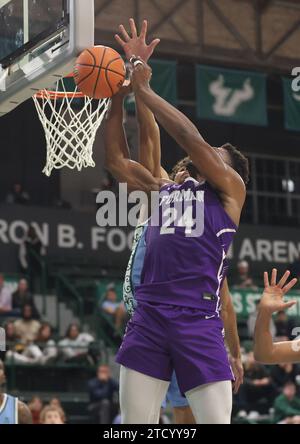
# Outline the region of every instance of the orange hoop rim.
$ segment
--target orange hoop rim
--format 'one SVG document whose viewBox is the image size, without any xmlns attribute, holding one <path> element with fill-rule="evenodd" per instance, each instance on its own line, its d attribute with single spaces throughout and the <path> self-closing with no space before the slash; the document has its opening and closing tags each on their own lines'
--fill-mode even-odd
<svg viewBox="0 0 300 444">
<path fill-rule="evenodd" d="M 79 92 L 75 92 L 61 91 L 63 92 L 57 91 L 49 90 L 45 88 L 45 89 L 38 91 L 34 96 L 38 99 L 47 99 L 54 100 L 67 98 L 72 99 L 82 99 L 86 97 L 82 92 L 78 91 Z M 65 78 L 69 78 L 73 77 L 74 79 L 74 74 L 72 73 L 68 75 L 67 75 L 60 79 L 58 80 L 62 80 Z"/>
</svg>

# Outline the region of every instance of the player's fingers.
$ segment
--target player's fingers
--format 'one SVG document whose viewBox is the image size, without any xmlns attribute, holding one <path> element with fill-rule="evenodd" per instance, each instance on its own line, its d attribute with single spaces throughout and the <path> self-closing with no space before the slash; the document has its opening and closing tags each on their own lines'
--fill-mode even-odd
<svg viewBox="0 0 300 444">
<path fill-rule="evenodd" d="M 284 294 L 288 292 L 297 282 L 298 280 L 295 278 L 291 280 L 288 284 L 284 286 L 282 290 Z"/>
<path fill-rule="evenodd" d="M 290 301 L 288 302 L 283 304 L 282 309 L 283 310 L 289 309 L 290 308 L 297 304 L 297 301 Z"/>
<path fill-rule="evenodd" d="M 146 20 L 144 20 L 142 26 L 140 37 L 145 40 L 146 40 L 148 28 L 148 21 Z"/>
<path fill-rule="evenodd" d="M 264 274 L 264 285 L 266 288 L 269 287 L 269 281 L 268 272 L 265 271 Z"/>
<path fill-rule="evenodd" d="M 282 277 L 278 283 L 277 286 L 281 288 L 283 287 L 287 280 L 290 275 L 290 271 L 288 270 L 287 270 Z"/>
<path fill-rule="evenodd" d="M 272 270 L 271 279 L 271 286 L 276 286 L 277 273 L 277 269 L 273 268 Z"/>
<path fill-rule="evenodd" d="M 131 33 L 133 38 L 136 38 L 137 36 L 137 30 L 135 22 L 136 21 L 132 18 L 131 17 L 129 21 L 130 25 Z"/>
<path fill-rule="evenodd" d="M 161 40 L 160 39 L 156 39 L 152 41 L 149 46 L 152 51 L 154 51 L 157 46 L 159 45 Z"/>
<path fill-rule="evenodd" d="M 126 42 L 122 40 L 118 34 L 115 35 L 115 40 L 118 42 L 121 47 L 124 47 L 126 44 Z"/>
<path fill-rule="evenodd" d="M 121 26 L 120 24 L 119 29 L 126 43 L 127 42 L 131 40 L 130 37 L 125 28 L 122 24 Z"/>
</svg>

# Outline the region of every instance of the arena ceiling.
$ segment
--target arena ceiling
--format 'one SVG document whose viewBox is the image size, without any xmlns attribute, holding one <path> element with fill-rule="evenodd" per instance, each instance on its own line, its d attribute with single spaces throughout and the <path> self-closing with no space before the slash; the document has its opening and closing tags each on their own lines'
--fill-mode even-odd
<svg viewBox="0 0 300 444">
<path fill-rule="evenodd" d="M 139 22 L 146 17 L 150 22 L 149 36 L 163 39 L 158 51 L 160 55 L 181 58 L 186 58 L 206 62 L 227 64 L 244 67 L 262 69 L 273 72 L 290 72 L 292 67 L 300 65 L 300 0 L 166 0 L 162 1 L 158 0 L 95 0 L 96 6 L 96 43 L 114 45 L 113 35 L 117 30 L 119 24 L 128 22 L 129 17 L 134 17 Z"/>
</svg>

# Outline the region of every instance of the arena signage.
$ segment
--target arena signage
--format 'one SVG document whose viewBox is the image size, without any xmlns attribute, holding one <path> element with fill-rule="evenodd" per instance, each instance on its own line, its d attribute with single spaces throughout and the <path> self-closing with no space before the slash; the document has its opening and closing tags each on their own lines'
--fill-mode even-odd
<svg viewBox="0 0 300 444">
<path fill-rule="evenodd" d="M 35 228 L 38 236 L 46 248 L 48 256 L 63 259 L 84 257 L 87 261 L 90 259 L 101 267 L 125 269 L 129 257 L 133 236 L 133 227 L 98 227 L 96 221 L 96 213 L 89 214 L 79 211 L 20 206 L 0 205 L 0 271 L 15 272 L 19 270 L 18 263 L 18 250 L 31 223 Z M 287 268 L 289 264 L 300 258 L 300 230 L 290 228 L 286 229 L 266 226 L 255 227 L 250 225 L 242 225 L 230 250 L 229 257 L 233 270 L 238 260 L 247 260 L 251 265 L 252 272 L 257 275 L 266 269 L 276 266 L 281 270 Z"/>
<path fill-rule="evenodd" d="M 245 290 L 237 290 L 231 289 L 231 293 L 235 310 L 238 317 L 243 318 L 247 318 L 250 314 L 255 312 L 256 308 L 256 301 L 261 299 L 262 291 L 261 289 L 256 292 Z M 300 317 L 300 294 L 296 292 L 292 292 L 284 298 L 287 300 L 296 300 L 298 303 L 287 311 L 288 316 L 295 317 Z M 299 335 L 300 331 L 296 334 Z"/>
</svg>

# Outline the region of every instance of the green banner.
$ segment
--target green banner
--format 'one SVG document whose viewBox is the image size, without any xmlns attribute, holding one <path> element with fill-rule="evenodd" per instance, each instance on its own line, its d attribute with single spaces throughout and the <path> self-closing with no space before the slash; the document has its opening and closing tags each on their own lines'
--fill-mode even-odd
<svg viewBox="0 0 300 444">
<path fill-rule="evenodd" d="M 152 60 L 149 64 L 153 70 L 153 74 L 151 82 L 151 86 L 154 91 L 160 96 L 173 105 L 177 107 L 177 62 L 173 61 L 159 60 Z M 128 97 L 126 105 L 126 109 L 130 111 L 135 111 L 135 98 L 133 94 Z"/>
<path fill-rule="evenodd" d="M 236 313 L 239 318 L 248 318 L 249 315 L 255 311 L 256 307 L 255 302 L 261 299 L 262 295 L 263 289 L 260 289 L 256 292 L 245 290 L 236 290 L 231 288 L 230 292 L 232 297 L 234 307 Z M 288 316 L 293 317 L 300 317 L 300 293 L 294 292 L 289 292 L 289 294 L 285 296 L 285 301 L 293 300 L 297 300 L 297 304 L 288 310 L 287 311 Z"/>
<path fill-rule="evenodd" d="M 289 130 L 293 130 L 300 131 L 300 92 L 293 91 L 292 86 L 292 79 L 286 78 L 282 78 L 283 83 L 284 97 L 284 102 L 285 124 L 285 128 Z"/>
<path fill-rule="evenodd" d="M 199 118 L 263 126 L 267 126 L 266 75 L 258 73 L 252 72 L 233 70 L 197 65 L 196 69 L 197 91 L 197 113 Z"/>
</svg>

